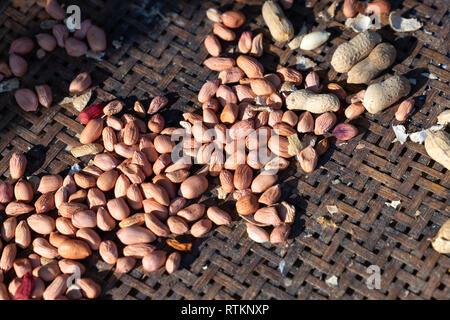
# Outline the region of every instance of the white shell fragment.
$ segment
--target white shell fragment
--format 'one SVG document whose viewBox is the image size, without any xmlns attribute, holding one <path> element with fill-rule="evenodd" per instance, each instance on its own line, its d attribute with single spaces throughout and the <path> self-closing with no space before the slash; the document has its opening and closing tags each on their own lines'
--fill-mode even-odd
<svg viewBox="0 0 450 320">
<path fill-rule="evenodd" d="M 385 206 L 386 205 L 395 209 L 397 209 L 397 208 L 401 203 L 401 201 L 397 200 L 396 200 L 389 202 L 385 202 Z"/>
<path fill-rule="evenodd" d="M 431 73 L 428 73 L 424 72 L 426 73 L 421 73 L 421 75 L 427 78 L 432 80 L 436 80 L 439 79 L 437 76 Z"/>
<path fill-rule="evenodd" d="M 69 175 L 73 175 L 71 174 L 79 172 L 81 171 L 81 168 L 77 162 L 76 164 L 72 165 L 70 171 L 69 170 Z"/>
<path fill-rule="evenodd" d="M 314 62 L 314 61 L 307 57 L 303 56 L 300 56 L 296 58 L 296 66 L 295 66 L 297 70 L 302 70 L 304 71 L 313 68 L 318 65 Z"/>
<path fill-rule="evenodd" d="M 372 17 L 364 15 L 360 13 L 355 17 L 353 18 L 348 18 L 345 23 L 346 27 L 350 28 L 356 32 L 360 33 L 370 29 L 376 30 L 381 28 L 381 25 L 378 23 L 376 18 L 372 21 Z"/>
<path fill-rule="evenodd" d="M 334 275 L 332 276 L 325 281 L 328 286 L 333 287 L 338 287 L 338 278 Z"/>
<path fill-rule="evenodd" d="M 410 134 L 406 133 L 406 128 L 402 125 L 396 125 L 398 126 L 393 126 L 393 130 L 396 136 L 396 138 L 393 142 L 399 141 L 401 144 L 405 143 L 408 137 L 409 137 L 411 141 L 416 143 L 423 144 L 426 138 L 428 130 L 429 131 L 438 131 L 443 129 L 443 125 L 435 125 L 430 127 Z"/>
<path fill-rule="evenodd" d="M 300 45 L 300 49 L 305 50 L 313 50 L 319 47 L 327 41 L 330 35 L 330 33 L 325 31 L 314 31 L 304 36 Z"/>
<path fill-rule="evenodd" d="M 402 144 L 404 144 L 406 142 L 408 135 L 406 132 L 406 128 L 402 125 L 396 125 L 398 126 L 393 126 L 393 130 L 396 136 L 396 141 L 398 141 Z"/>
<path fill-rule="evenodd" d="M 92 90 L 90 90 L 78 96 L 66 97 L 61 101 L 57 104 L 63 105 L 68 104 L 72 104 L 75 109 L 80 112 L 86 107 L 92 95 Z"/>
<path fill-rule="evenodd" d="M 338 213 L 339 211 L 337 207 L 338 206 L 332 205 L 333 206 L 327 205 L 326 208 L 329 213 L 332 214 Z"/>
<path fill-rule="evenodd" d="M 420 22 L 415 18 L 413 18 L 407 19 L 400 16 L 394 11 L 389 16 L 389 22 L 392 29 L 397 32 L 409 32 L 418 30 L 422 27 L 422 23 Z"/>
<path fill-rule="evenodd" d="M 226 199 L 226 198 L 228 194 L 229 193 L 224 192 L 222 188 L 223 187 L 220 187 L 216 189 L 217 191 L 217 198 L 222 200 L 225 199 Z"/>
<path fill-rule="evenodd" d="M 85 58 L 89 58 L 94 60 L 100 62 L 104 59 L 102 58 L 107 54 L 104 52 L 95 52 L 91 50 L 88 50 L 88 51 L 85 56 L 87 57 Z"/>
<path fill-rule="evenodd" d="M 116 49 L 120 49 L 122 46 L 123 45 L 121 41 L 117 40 L 113 40 L 112 43 L 113 47 Z"/>
<path fill-rule="evenodd" d="M 409 134 L 409 136 L 410 140 L 416 143 L 423 144 L 427 136 L 427 131 L 438 131 L 442 129 L 444 127 L 441 125 L 436 125 L 424 130 L 419 131 Z"/>
<path fill-rule="evenodd" d="M 409 136 L 410 140 L 416 143 L 423 144 L 424 140 L 425 141 L 427 134 L 426 135 L 426 130 L 420 130 L 422 131 L 415 132 L 410 134 Z"/>
<path fill-rule="evenodd" d="M 281 260 L 278 266 L 278 268 L 281 274 L 285 273 L 284 272 L 285 264 L 286 266 L 285 260 Z"/>
<path fill-rule="evenodd" d="M 255 103 L 258 105 L 265 105 L 265 101 L 264 97 L 260 96 L 256 96 L 254 99 Z"/>
<path fill-rule="evenodd" d="M 293 82 L 284 82 L 281 87 L 280 90 L 280 91 L 285 98 L 291 93 L 297 90 L 298 90 Z"/>
</svg>

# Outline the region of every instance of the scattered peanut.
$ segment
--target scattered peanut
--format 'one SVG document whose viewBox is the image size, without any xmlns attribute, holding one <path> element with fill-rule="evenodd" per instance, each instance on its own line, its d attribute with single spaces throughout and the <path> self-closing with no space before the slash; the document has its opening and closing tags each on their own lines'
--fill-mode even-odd
<svg viewBox="0 0 450 320">
<path fill-rule="evenodd" d="M 347 83 L 366 83 L 374 78 L 384 70 L 388 68 L 395 60 L 396 56 L 396 50 L 394 46 L 388 43 L 381 43 L 374 48 L 366 58 L 355 65 L 348 71 Z"/>
<path fill-rule="evenodd" d="M 270 0 L 265 2 L 262 7 L 262 15 L 264 20 L 270 31 L 273 38 L 277 41 L 281 42 L 288 41 L 293 38 L 294 34 L 294 30 L 292 24 L 286 17 L 283 11 L 279 5 L 274 1 Z"/>
<path fill-rule="evenodd" d="M 369 54 L 376 45 L 382 41 L 381 36 L 376 32 L 371 30 L 367 30 L 359 34 L 349 41 L 340 45 L 336 50 L 333 55 L 331 60 L 331 64 L 337 73 L 338 72 L 343 73 L 348 71 L 356 64 L 361 60 L 368 56 Z"/>
<path fill-rule="evenodd" d="M 64 283 L 70 273 L 84 270 L 83 264 L 74 260 L 84 260 L 96 250 L 106 263 L 114 265 L 117 273 L 128 273 L 140 258 L 145 272 L 153 272 L 163 267 L 172 275 L 181 265 L 181 251 L 188 251 L 193 244 L 167 240 L 172 252 L 156 250 L 155 239 L 188 233 L 193 237 L 204 237 L 216 225 L 231 225 L 231 214 L 215 206 L 206 207 L 201 198 L 211 188 L 207 175 L 220 177 L 219 197 L 224 198 L 232 192 L 237 212 L 246 222 L 248 237 L 256 242 L 287 243 L 296 209 L 284 202 L 276 205 L 283 196 L 276 171 L 288 168 L 290 158 L 296 157 L 305 174 L 315 171 L 319 158 L 330 146 L 330 133 L 339 140 L 349 140 L 358 134 L 358 129 L 350 123 L 337 123 L 336 113 L 345 101 L 350 104 L 344 111 L 347 119 L 354 119 L 366 110 L 377 114 L 409 93 L 411 87 L 405 77 L 395 76 L 350 96 L 337 84 L 328 84 L 328 93 L 323 93 L 318 74 L 313 71 L 306 76 L 304 89 L 299 88 L 303 81 L 303 75 L 293 68 L 279 68 L 276 73 L 265 74 L 263 65 L 256 59 L 263 55 L 263 32 L 253 36 L 249 30 L 236 35 L 235 29 L 245 25 L 245 15 L 239 11 L 222 12 L 210 8 L 205 14 L 214 22 L 212 33 L 205 38 L 204 45 L 210 56 L 203 64 L 212 71 L 219 71 L 218 80 L 209 80 L 201 88 L 197 98 L 203 108 L 202 114 L 186 113 L 180 127 L 166 127 L 166 119 L 158 112 L 169 103 L 168 97 L 158 96 L 152 100 L 147 112 L 139 100 L 134 103 L 135 115 L 126 113 L 126 103 L 116 100 L 87 107 L 78 117 L 85 126 L 79 137 L 81 145 L 70 149 L 75 158 L 94 154 L 93 164 L 64 178 L 58 175 L 43 176 L 36 191 L 41 194 L 33 204 L 34 188 L 23 178 L 27 164 L 26 156 L 16 151 L 10 159 L 10 177 L 16 181 L 14 187 L 8 182 L 0 183 L 0 201 L 9 217 L 2 222 L 0 230 L 5 246 L 0 242 L 0 300 L 17 291 L 22 277 L 29 272 L 35 277 L 36 289 L 32 297 L 50 299 L 82 297 L 93 299 L 100 295 L 101 287 L 90 278 L 77 279 L 78 291 L 68 291 Z M 338 47 L 330 62 L 336 72 L 348 72 L 347 83 L 365 83 L 373 79 L 394 62 L 396 55 L 394 46 L 382 42 L 381 36 L 373 31 L 365 31 Z M 43 53 L 52 51 L 57 46 L 64 47 L 69 55 L 78 57 L 86 54 L 89 48 L 93 51 L 106 51 L 106 33 L 86 19 L 72 37 L 64 24 L 54 25 L 52 34 L 37 34 L 36 40 Z M 294 34 L 292 25 L 276 1 L 266 1 L 262 7 L 262 16 L 273 38 L 281 42 L 290 40 Z M 9 64 L 0 64 L 1 77 L 22 76 L 27 72 L 28 64 L 21 56 L 29 53 L 35 45 L 30 38 L 18 38 L 11 44 Z M 34 90 L 18 89 L 13 96 L 24 111 L 35 111 L 39 103 L 48 109 L 52 103 L 52 91 L 47 85 L 38 85 Z M 424 146 L 430 156 L 449 170 L 450 138 L 445 131 L 429 132 Z M 304 36 L 300 48 L 304 50 L 314 50 L 326 42 L 331 34 L 325 31 L 315 31 Z M 81 73 L 70 84 L 69 93 L 79 94 L 87 90 L 93 83 L 88 73 Z M 433 240 L 432 245 L 438 252 L 449 253 L 447 222 Z M 236 59 L 222 56 L 223 51 L 220 39 L 224 41 L 236 41 L 240 55 Z M 194 174 L 190 171 L 193 163 L 171 156 L 178 146 L 192 159 L 205 166 Z M 46 10 L 56 20 L 65 19 L 65 12 L 55 0 L 48 0 Z M 413 108 L 413 99 L 402 101 L 395 116 L 398 121 L 404 121 Z M 346 17 L 353 17 L 360 8 L 358 2 L 345 0 L 343 10 Z M 120 253 L 115 240 L 104 240 L 98 231 L 115 231 L 116 239 L 126 246 Z M 390 6 L 383 0 L 378 0 L 368 4 L 367 9 L 389 12 Z M 16 259 L 17 248 L 27 249 L 31 244 L 36 257 Z M 16 273 L 7 290 L 3 283 L 3 271 L 12 270 Z M 171 138 L 179 133 L 193 135 L 177 144 Z M 40 265 L 35 258 L 62 259 Z M 55 219 L 46 213 L 56 208 L 59 217 Z M 285 9 L 290 8 L 292 1 L 279 1 Z M 297 133 L 310 133 L 300 140 Z M 326 135 L 319 142 L 314 135 Z M 306 110 L 299 115 L 294 110 Z M 21 216 L 32 212 L 26 219 Z"/>
<path fill-rule="evenodd" d="M 403 76 L 395 75 L 381 82 L 370 85 L 366 90 L 364 98 L 363 104 L 367 111 L 373 114 L 377 114 L 397 101 L 401 98 L 409 93 L 411 87 L 409 81 Z"/>
</svg>

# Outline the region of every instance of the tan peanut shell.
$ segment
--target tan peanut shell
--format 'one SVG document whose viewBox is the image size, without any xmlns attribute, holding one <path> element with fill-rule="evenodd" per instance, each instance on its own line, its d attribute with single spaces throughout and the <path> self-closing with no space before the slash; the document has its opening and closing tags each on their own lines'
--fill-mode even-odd
<svg viewBox="0 0 450 320">
<path fill-rule="evenodd" d="M 283 42 L 288 41 L 293 38 L 294 34 L 294 29 L 292 23 L 288 20 L 280 6 L 274 1 L 269 0 L 264 3 L 262 9 L 262 15 L 265 22 L 268 27 L 273 38 L 277 41 Z"/>
<path fill-rule="evenodd" d="M 450 171 L 450 134 L 444 131 L 435 131 L 427 130 L 427 136 L 424 143 L 425 148 L 429 156 L 434 160 L 442 165 Z"/>
<path fill-rule="evenodd" d="M 409 93 L 411 88 L 408 79 L 403 76 L 395 75 L 381 82 L 373 84 L 368 87 L 364 96 L 363 104 L 366 109 L 369 113 L 376 114 L 380 112 L 393 104 L 401 98 Z"/>
<path fill-rule="evenodd" d="M 450 122 L 450 109 L 449 109 L 440 113 L 437 118 L 437 124 L 439 124 L 445 126 L 449 124 Z"/>
<path fill-rule="evenodd" d="M 376 45 L 382 41 L 381 36 L 376 32 L 371 30 L 367 30 L 360 33 L 349 41 L 338 46 L 331 59 L 331 64 L 336 72 L 342 73 L 347 72 L 357 63 L 361 60 L 368 56 L 369 54 Z"/>
<path fill-rule="evenodd" d="M 318 114 L 326 112 L 331 111 L 335 112 L 339 110 L 340 106 L 340 102 L 337 96 L 333 94 L 317 94 L 313 92 L 306 89 L 301 89 L 303 90 L 298 90 L 290 94 L 286 99 L 286 105 L 288 109 L 293 110 L 306 110 L 312 113 Z"/>
<path fill-rule="evenodd" d="M 442 226 L 439 230 L 435 237 L 433 238 L 431 243 L 434 249 L 440 253 L 445 254 L 450 254 L 450 219 L 448 219 Z"/>
<path fill-rule="evenodd" d="M 369 56 L 352 67 L 352 69 L 348 72 L 347 83 L 353 83 L 357 84 L 366 83 L 373 79 L 384 70 L 394 63 L 396 56 L 396 50 L 394 46 L 385 42 L 378 45 L 370 52 Z"/>
</svg>

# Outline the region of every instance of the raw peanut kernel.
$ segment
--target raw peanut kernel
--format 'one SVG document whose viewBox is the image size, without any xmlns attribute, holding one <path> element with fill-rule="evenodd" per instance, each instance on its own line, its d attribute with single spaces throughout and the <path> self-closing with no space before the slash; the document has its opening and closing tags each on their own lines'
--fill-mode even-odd
<svg viewBox="0 0 450 320">
<path fill-rule="evenodd" d="M 219 56 L 221 54 L 222 48 L 220 42 L 215 35 L 208 35 L 205 39 L 204 43 L 205 47 L 209 54 L 215 57 Z"/>
<path fill-rule="evenodd" d="M 219 23 L 215 23 L 213 27 L 213 33 L 223 40 L 226 41 L 231 41 L 235 40 L 236 36 L 236 35 L 233 31 L 229 29 L 225 26 L 224 25 Z"/>
<path fill-rule="evenodd" d="M 27 112 L 32 111 L 36 111 L 38 107 L 38 98 L 35 93 L 31 90 L 26 88 L 22 88 L 17 90 L 16 90 L 14 94 L 15 99 L 20 108 Z"/>
<path fill-rule="evenodd" d="M 235 65 L 235 60 L 231 58 L 217 57 L 212 57 L 205 60 L 204 63 L 205 66 L 214 71 L 222 71 L 232 67 Z"/>
<path fill-rule="evenodd" d="M 351 104 L 345 109 L 344 113 L 345 115 L 348 119 L 353 119 L 357 117 L 362 114 L 365 110 L 365 109 L 362 103 L 360 102 L 356 102 Z"/>
<path fill-rule="evenodd" d="M 238 28 L 244 24 L 245 20 L 245 16 L 242 12 L 238 11 L 227 11 L 223 13 L 220 17 L 224 25 L 229 28 Z"/>
<path fill-rule="evenodd" d="M 10 166 L 10 174 L 12 179 L 17 179 L 21 178 L 24 174 L 27 166 L 27 160 L 24 154 L 20 152 L 14 152 L 11 157 L 9 162 Z"/>
<path fill-rule="evenodd" d="M 81 112 L 79 113 L 78 117 L 81 123 L 86 124 L 92 119 L 100 118 L 104 114 L 103 111 L 105 105 L 102 101 L 92 105 L 86 108 Z"/>
<path fill-rule="evenodd" d="M 151 102 L 149 108 L 147 112 L 149 114 L 153 114 L 157 112 L 168 104 L 168 98 L 163 96 L 158 96 L 151 100 Z"/>
<path fill-rule="evenodd" d="M 263 53 L 263 35 L 264 34 L 260 33 L 254 37 L 252 41 L 252 45 L 251 49 L 250 54 L 256 57 L 261 57 Z"/>
<path fill-rule="evenodd" d="M 84 72 L 77 75 L 74 79 L 70 84 L 69 88 L 69 92 L 73 94 L 79 94 L 86 90 L 91 86 L 92 82 L 90 75 L 88 73 Z"/>
<path fill-rule="evenodd" d="M 358 134 L 358 129 L 354 126 L 350 124 L 346 123 L 342 123 L 340 124 L 339 124 L 334 128 L 332 133 L 337 139 L 342 140 L 348 140 L 354 137 Z"/>
<path fill-rule="evenodd" d="M 250 78 L 262 78 L 264 74 L 264 68 L 261 63 L 252 57 L 242 55 L 237 58 L 236 63 L 239 68 Z"/>
<path fill-rule="evenodd" d="M 105 51 L 107 46 L 106 35 L 104 31 L 102 29 L 95 25 L 91 25 L 87 31 L 86 35 L 87 41 L 91 50 L 95 52 L 100 51 Z"/>
<path fill-rule="evenodd" d="M 395 112 L 395 117 L 397 121 L 405 121 L 411 112 L 414 106 L 414 100 L 411 98 L 404 101 L 400 104 L 396 113 Z"/>
<path fill-rule="evenodd" d="M 103 112 L 104 114 L 109 116 L 114 115 L 118 113 L 122 110 L 125 105 L 122 101 L 116 100 L 110 102 L 103 108 Z"/>
<path fill-rule="evenodd" d="M 35 86 L 35 90 L 37 94 L 38 99 L 40 104 L 47 108 L 49 108 L 51 106 L 53 99 L 52 95 L 52 91 L 50 87 L 49 86 L 44 84 L 45 85 L 41 85 Z"/>
<path fill-rule="evenodd" d="M 241 36 L 238 43 L 239 52 L 245 54 L 249 53 L 252 48 L 252 35 L 251 31 L 244 31 L 241 35 Z"/>
</svg>

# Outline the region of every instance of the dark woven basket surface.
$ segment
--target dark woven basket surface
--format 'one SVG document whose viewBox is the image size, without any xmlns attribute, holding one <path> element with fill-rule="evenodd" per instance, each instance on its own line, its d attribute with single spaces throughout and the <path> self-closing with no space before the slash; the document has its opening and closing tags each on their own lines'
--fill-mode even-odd
<svg viewBox="0 0 450 320">
<path fill-rule="evenodd" d="M 89 258 L 87 274 L 103 285 L 102 299 L 433 299 L 450 299 L 450 257 L 432 250 L 430 239 L 450 216 L 449 201 L 450 172 L 428 157 L 423 145 L 408 141 L 403 144 L 394 141 L 395 106 L 378 115 L 365 114 L 353 122 L 360 128 L 360 134 L 348 142 L 335 144 L 320 158 L 318 168 L 307 176 L 293 164 L 279 175 L 285 200 L 295 205 L 297 213 L 292 233 L 287 245 L 258 244 L 248 239 L 243 221 L 236 221 L 230 226 L 221 226 L 195 242 L 192 252 L 184 254 L 180 270 L 171 275 L 161 271 L 148 274 L 139 266 L 128 274 L 116 275 L 112 267 L 95 256 Z M 234 8 L 243 10 L 248 20 L 242 28 L 264 33 L 265 54 L 261 60 L 269 73 L 280 66 L 296 66 L 301 55 L 314 59 L 321 78 L 340 83 L 351 93 L 361 88 L 345 85 L 345 77 L 330 69 L 329 61 L 337 45 L 353 37 L 355 33 L 341 27 L 345 20 L 339 7 L 337 16 L 332 22 L 319 24 L 313 17 L 332 4 L 329 0 L 296 1 L 293 7 L 286 12 L 298 33 L 304 21 L 310 30 L 327 29 L 332 35 L 322 50 L 310 51 L 290 50 L 287 45 L 273 42 L 260 14 L 262 1 L 234 2 L 230 0 L 219 1 L 179 0 L 153 1 L 89 0 L 69 2 L 80 5 L 83 19 L 88 17 L 107 31 L 108 45 L 106 55 L 101 61 L 85 58 L 71 58 L 60 47 L 41 60 L 30 58 L 29 72 L 20 80 L 23 88 L 47 82 L 53 89 L 57 101 L 68 94 L 68 84 L 79 71 L 90 71 L 96 88 L 93 101 L 106 101 L 119 98 L 132 105 L 136 99 L 147 102 L 156 95 L 167 95 L 170 100 L 170 110 L 164 111 L 167 124 L 173 127 L 182 112 L 200 110 L 196 97 L 203 83 L 218 76 L 201 64 L 208 56 L 203 44 L 204 37 L 212 32 L 212 24 L 204 13 L 211 7 L 223 10 Z M 416 100 L 415 111 L 405 125 L 408 133 L 435 125 L 437 115 L 450 106 L 448 36 L 450 23 L 449 4 L 447 0 L 392 1 L 392 7 L 401 14 L 419 19 L 424 27 L 412 33 L 396 34 L 387 26 L 380 31 L 384 39 L 396 46 L 398 53 L 394 67 L 375 81 L 395 72 L 416 80 L 410 95 Z M 9 157 L 16 149 L 25 152 L 29 160 L 28 174 L 62 173 L 79 161 L 66 150 L 66 145 L 77 146 L 77 136 L 83 129 L 72 107 L 55 105 L 49 109 L 41 108 L 35 113 L 25 113 L 16 105 L 12 94 L 0 94 L 0 173 L 5 181 L 9 178 Z M 32 36 L 40 31 L 40 23 L 49 17 L 40 5 L 44 1 L 16 0 L 0 2 L 0 59 L 6 59 L 10 43 L 19 36 Z M 381 275 L 380 289 L 370 289 L 366 283 L 373 269 L 379 268 Z M 233 202 L 212 199 L 213 195 L 207 192 L 200 201 L 218 202 L 220 206 L 233 208 Z M 337 206 L 338 213 L 330 214 L 326 206 Z M 401 201 L 395 209 L 385 203 Z"/>
</svg>

